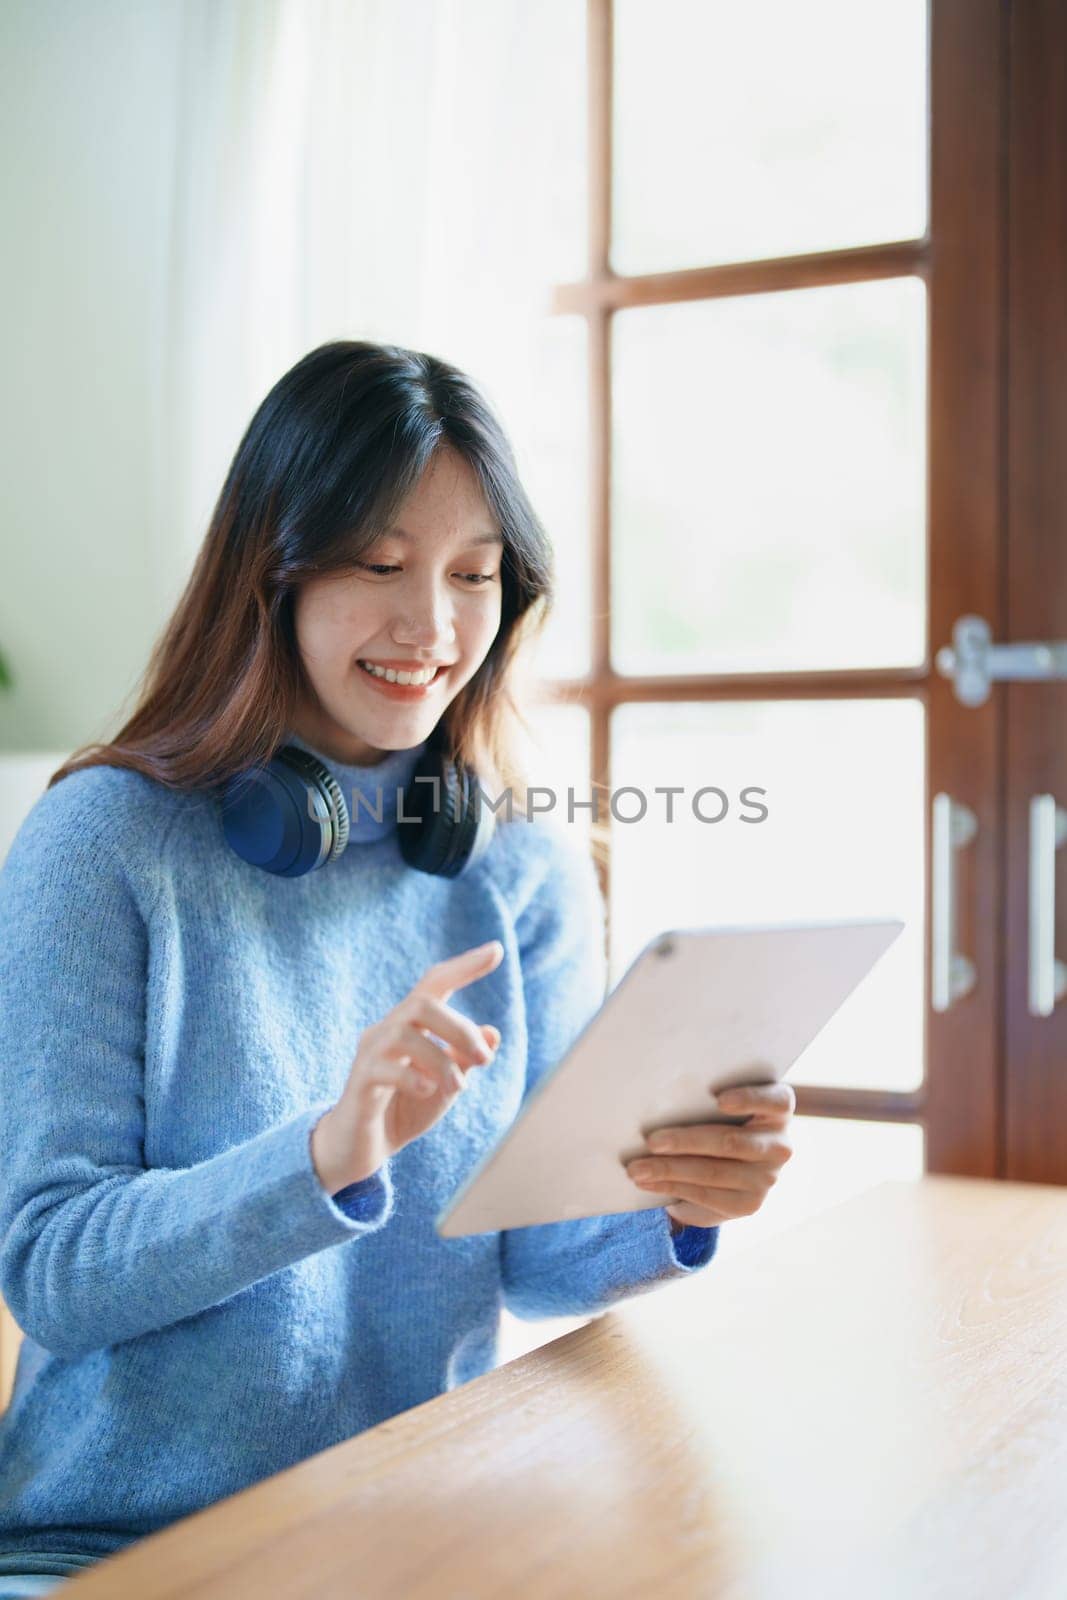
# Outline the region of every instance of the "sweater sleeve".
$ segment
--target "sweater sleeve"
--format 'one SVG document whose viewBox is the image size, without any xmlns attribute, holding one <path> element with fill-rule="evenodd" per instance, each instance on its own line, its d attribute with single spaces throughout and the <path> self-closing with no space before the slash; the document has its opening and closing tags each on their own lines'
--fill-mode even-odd
<svg viewBox="0 0 1067 1600">
<path fill-rule="evenodd" d="M 144 1086 L 148 935 L 139 877 L 123 867 L 98 811 L 72 814 L 52 799 L 72 778 L 43 795 L 17 834 L 0 875 L 0 1290 L 20 1328 L 42 1347 L 69 1358 L 164 1327 L 214 1306 L 266 1276 L 317 1251 L 380 1229 L 392 1214 L 393 1192 L 388 1162 L 337 1205 L 320 1181 L 311 1159 L 310 1134 L 330 1102 L 311 1105 L 289 1119 L 186 1169 L 145 1168 Z"/>
<path fill-rule="evenodd" d="M 650 1208 L 500 1231 L 503 1300 L 510 1312 L 524 1319 L 601 1313 L 619 1299 L 651 1290 L 661 1282 L 688 1275 L 711 1261 L 717 1246 L 719 1228 L 687 1227 L 673 1237 L 665 1207 Z M 606 990 L 603 901 L 592 858 L 560 833 L 547 872 L 517 921 L 528 1037 L 525 1101 L 541 1077 L 557 1064 L 602 1003 Z"/>
</svg>

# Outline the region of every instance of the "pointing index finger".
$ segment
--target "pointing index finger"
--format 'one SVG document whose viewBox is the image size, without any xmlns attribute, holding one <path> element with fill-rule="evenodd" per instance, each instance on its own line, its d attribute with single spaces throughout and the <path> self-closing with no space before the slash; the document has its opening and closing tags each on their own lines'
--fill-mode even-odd
<svg viewBox="0 0 1067 1600">
<path fill-rule="evenodd" d="M 503 957 L 504 952 L 502 943 L 497 939 L 463 952 L 434 964 L 423 976 L 415 987 L 444 1000 L 458 989 L 476 980 L 495 968 Z"/>
</svg>

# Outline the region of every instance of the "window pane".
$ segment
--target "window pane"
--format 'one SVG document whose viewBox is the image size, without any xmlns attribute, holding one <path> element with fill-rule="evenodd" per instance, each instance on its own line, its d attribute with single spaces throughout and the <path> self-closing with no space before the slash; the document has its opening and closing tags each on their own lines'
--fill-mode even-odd
<svg viewBox="0 0 1067 1600">
<path fill-rule="evenodd" d="M 758 1212 L 753 1215 L 736 1218 L 721 1226 L 717 1258 L 726 1259 L 745 1248 L 886 1181 L 912 1182 L 922 1177 L 925 1169 L 924 1133 L 921 1126 L 796 1116 L 790 1129 L 794 1153 Z M 588 1323 L 591 1317 L 553 1318 L 536 1322 L 522 1321 L 503 1307 L 501 1314 L 497 1366 L 514 1359 Z"/>
<path fill-rule="evenodd" d="M 925 1169 L 924 1131 L 920 1125 L 883 1123 L 795 1116 L 790 1130 L 794 1153 L 758 1212 L 751 1216 L 731 1219 L 720 1235 L 720 1249 L 731 1252 L 791 1226 L 886 1181 L 914 1181 L 922 1177 Z"/>
<path fill-rule="evenodd" d="M 581 706 L 550 703 L 523 704 L 523 710 L 530 727 L 530 736 L 518 731 L 525 778 L 530 786 L 549 791 L 535 797 L 541 815 L 571 832 L 575 838 L 587 843 L 592 814 L 586 803 L 591 799 L 590 778 L 590 732 L 588 712 Z M 573 790 L 574 822 L 568 820 L 568 788 Z"/>
<path fill-rule="evenodd" d="M 584 316 L 547 316 L 537 329 L 536 362 L 516 376 L 508 410 L 520 476 L 554 549 L 556 566 L 556 601 L 534 655 L 535 671 L 544 678 L 577 677 L 587 674 L 590 664 L 590 592 L 589 553 L 587 328 Z"/>
<path fill-rule="evenodd" d="M 926 150 L 926 0 L 749 0 L 743 5 L 707 0 L 615 0 L 614 234 L 612 265 L 619 273 L 632 274 L 819 251 L 923 236 L 927 225 Z"/>
<path fill-rule="evenodd" d="M 924 713 L 920 702 L 909 699 L 625 705 L 612 714 L 611 979 L 613 985 L 648 940 L 667 927 L 900 916 L 906 928 L 791 1069 L 792 1083 L 912 1090 L 923 1078 Z M 715 786 L 727 800 L 722 821 L 701 821 L 693 812 L 697 791 Z M 697 810 L 711 820 L 724 811 L 723 800 L 710 792 L 696 799 Z M 648 803 L 643 816 L 638 798 L 616 792 L 626 784 L 639 787 Z M 667 822 L 667 798 L 656 787 L 682 787 Z"/>
<path fill-rule="evenodd" d="M 616 668 L 628 673 L 760 671 L 909 665 L 921 662 L 925 648 L 925 291 L 920 279 L 910 278 L 629 310 L 614 317 L 612 649 Z"/>
</svg>

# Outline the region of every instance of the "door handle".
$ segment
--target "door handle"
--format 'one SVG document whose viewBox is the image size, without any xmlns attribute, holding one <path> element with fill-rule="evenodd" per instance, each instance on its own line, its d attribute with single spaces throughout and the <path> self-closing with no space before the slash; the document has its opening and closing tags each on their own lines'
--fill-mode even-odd
<svg viewBox="0 0 1067 1600">
<path fill-rule="evenodd" d="M 942 791 L 933 798 L 932 899 L 932 962 L 931 985 L 933 1010 L 944 1012 L 974 988 L 976 974 L 973 962 L 957 949 L 958 894 L 957 879 L 957 860 L 959 851 L 971 842 L 978 832 L 975 813 Z"/>
<path fill-rule="evenodd" d="M 1031 796 L 1029 824 L 1029 1010 L 1033 1016 L 1048 1017 L 1067 991 L 1067 965 L 1055 956 L 1055 898 L 1056 852 L 1067 839 L 1067 810 L 1058 806 L 1052 793 Z"/>
<path fill-rule="evenodd" d="M 1067 679 L 1067 641 L 1041 641 L 1010 643 L 994 643 L 990 626 L 981 616 L 966 615 L 957 619 L 953 629 L 953 643 L 938 650 L 934 661 L 941 675 L 952 680 L 957 698 L 964 706 L 977 707 L 987 702 L 994 681 L 1051 681 Z"/>
</svg>

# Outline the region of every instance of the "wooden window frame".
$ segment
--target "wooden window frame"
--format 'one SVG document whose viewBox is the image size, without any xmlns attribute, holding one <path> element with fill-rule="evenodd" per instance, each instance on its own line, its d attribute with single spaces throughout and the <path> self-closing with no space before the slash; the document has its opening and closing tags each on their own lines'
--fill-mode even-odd
<svg viewBox="0 0 1067 1600">
<path fill-rule="evenodd" d="M 1003 733 L 999 714 L 949 724 L 952 686 L 932 670 L 930 640 L 946 644 L 965 594 L 973 611 L 999 617 L 997 591 L 1002 549 L 1005 182 L 1003 177 L 1007 14 L 1001 0 L 928 0 L 929 222 L 926 234 L 915 240 L 635 276 L 617 275 L 609 265 L 612 228 L 613 0 L 588 0 L 588 277 L 556 287 L 551 308 L 557 314 L 583 314 L 588 330 L 590 472 L 591 669 L 583 678 L 555 679 L 542 684 L 548 703 L 580 704 L 590 712 L 590 775 L 605 793 L 610 782 L 611 712 L 623 703 L 905 697 L 917 699 L 926 711 L 924 816 L 929 827 L 931 794 L 960 788 L 963 774 L 981 771 L 983 798 L 997 817 L 998 828 L 987 830 L 974 882 L 967 887 L 981 948 L 974 953 L 987 971 L 1000 970 L 999 810 L 996 792 L 996 763 Z M 926 284 L 928 314 L 927 621 L 925 660 L 915 667 L 706 675 L 620 675 L 611 664 L 611 319 L 618 309 L 915 275 Z M 914 1092 L 796 1085 L 798 1114 L 922 1125 L 926 1136 L 926 1170 L 995 1176 L 999 1061 L 994 999 L 939 1017 L 929 1010 L 930 928 L 927 916 L 924 954 L 925 1078 Z M 927 848 L 923 903 L 930 905 L 930 850 Z M 610 896 L 610 867 L 600 869 L 605 896 Z"/>
</svg>

